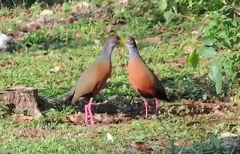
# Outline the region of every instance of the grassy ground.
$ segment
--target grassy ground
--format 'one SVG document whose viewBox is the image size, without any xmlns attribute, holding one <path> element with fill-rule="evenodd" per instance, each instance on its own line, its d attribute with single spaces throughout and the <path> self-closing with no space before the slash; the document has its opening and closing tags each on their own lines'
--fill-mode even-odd
<svg viewBox="0 0 240 154">
<path fill-rule="evenodd" d="M 24 120 L 14 120 L 9 116 L 4 116 L 6 112 L 2 109 L 1 113 L 2 117 L 0 125 L 0 150 L 9 150 L 15 153 L 120 153 L 135 153 L 134 145 L 138 144 L 136 149 L 141 149 L 141 144 L 135 141 L 141 141 L 148 145 L 157 153 L 163 149 L 176 154 L 183 149 L 186 139 L 190 147 L 190 153 L 199 153 L 216 148 L 218 144 L 214 142 L 214 146 L 209 144 L 209 148 L 204 144 L 199 144 L 200 141 L 209 141 L 210 134 L 217 135 L 227 132 L 237 133 L 239 116 L 238 107 L 233 107 L 231 103 L 225 103 L 224 97 L 218 98 L 215 95 L 214 87 L 206 75 L 209 61 L 205 61 L 196 71 L 186 64 L 186 60 L 189 53 L 201 44 L 191 32 L 201 30 L 205 25 L 206 17 L 181 17 L 171 24 L 166 25 L 161 23 L 154 24 L 145 17 L 136 16 L 132 15 L 131 9 L 125 9 L 114 3 L 116 17 L 103 17 L 107 14 L 94 13 L 92 17 L 81 18 L 73 23 L 58 21 L 62 18 L 69 18 L 71 10 L 76 3 L 72 2 L 63 6 L 61 12 L 54 12 L 50 17 L 54 19 L 48 23 L 41 23 L 42 28 L 36 30 L 34 26 L 30 26 L 31 33 L 25 33 L 18 31 L 29 22 L 36 22 L 41 11 L 40 5 L 34 5 L 29 11 L 18 6 L 12 10 L 1 10 L 0 26 L 2 31 L 6 33 L 13 31 L 14 39 L 29 47 L 27 51 L 23 48 L 17 47 L 16 53 L 0 54 L 0 66 L 1 72 L 0 89 L 5 89 L 9 86 L 23 85 L 37 87 L 41 96 L 54 102 L 54 107 L 50 110 L 44 111 L 46 117 L 39 120 L 30 121 Z M 112 33 L 112 31 L 123 37 L 133 35 L 138 41 L 140 53 L 146 62 L 155 72 L 162 81 L 169 96 L 174 102 L 170 104 L 163 103 L 160 116 L 147 119 L 142 115 L 144 111 L 142 103 L 139 97 L 129 85 L 126 71 L 128 58 L 128 52 L 124 46 L 115 48 L 113 55 L 113 73 L 105 89 L 95 98 L 95 102 L 102 103 L 108 101 L 110 105 L 99 107 L 95 116 L 98 125 L 94 127 L 87 127 L 83 125 L 84 118 L 83 113 L 74 113 L 71 107 L 63 110 L 58 108 L 57 99 L 64 97 L 80 76 L 82 71 L 93 61 L 100 52 L 105 39 Z M 107 141 L 107 132 L 113 136 L 113 142 Z M 200 105 L 192 105 L 197 108 L 190 113 L 191 103 L 196 103 Z M 235 89 L 228 89 L 226 95 L 231 95 Z M 119 112 L 111 115 L 99 112 L 116 112 Z M 142 145 L 143 151 L 150 150 Z M 118 20 L 127 23 L 121 24 Z M 174 143 L 179 146 L 170 146 Z M 163 141 L 167 146 L 162 145 Z M 108 15 L 112 14 L 111 10 Z"/>
</svg>

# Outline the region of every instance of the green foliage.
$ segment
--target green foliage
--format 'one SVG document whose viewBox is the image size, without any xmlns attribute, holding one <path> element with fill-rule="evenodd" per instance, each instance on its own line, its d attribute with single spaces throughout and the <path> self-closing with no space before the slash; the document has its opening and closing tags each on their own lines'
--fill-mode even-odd
<svg viewBox="0 0 240 154">
<path fill-rule="evenodd" d="M 31 5 L 30 9 L 33 14 L 35 15 L 39 14 L 42 10 L 41 3 L 35 2 L 35 3 Z"/>
<path fill-rule="evenodd" d="M 239 61 L 238 58 L 231 58 L 228 56 L 225 57 L 225 59 L 221 59 L 219 54 L 222 54 L 215 51 L 218 50 L 229 50 L 234 53 L 238 48 L 238 43 L 240 39 L 239 28 L 239 21 L 235 14 L 236 5 L 235 1 L 211 1 L 205 2 L 200 4 L 193 1 L 188 1 L 191 8 L 194 8 L 194 5 L 199 5 L 200 8 L 204 6 L 205 9 L 209 11 L 206 15 L 205 19 L 210 23 L 204 26 L 203 31 L 203 37 L 202 41 L 203 45 L 200 49 L 196 49 L 198 50 L 197 54 L 193 51 L 188 57 L 189 64 L 195 69 L 199 62 L 198 55 L 202 58 L 209 58 L 213 61 L 209 69 L 209 75 L 210 79 L 214 82 L 217 94 L 220 94 L 222 90 L 223 77 L 223 73 L 226 73 L 228 78 L 232 81 L 236 80 L 237 75 L 236 62 L 238 65 Z M 182 3 L 186 3 L 186 1 L 182 1 Z"/>
<path fill-rule="evenodd" d="M 219 94 L 221 93 L 222 89 L 222 79 L 223 81 L 222 74 L 222 65 L 215 59 L 211 67 L 210 68 L 209 76 L 211 80 L 215 83 L 216 93 Z"/>
<path fill-rule="evenodd" d="M 199 56 L 196 50 L 194 50 L 188 57 L 188 64 L 192 66 L 195 70 L 196 69 L 199 61 Z"/>
<path fill-rule="evenodd" d="M 166 10 L 167 6 L 167 0 L 159 0 L 159 4 L 158 5 L 161 12 L 164 12 Z"/>
<path fill-rule="evenodd" d="M 204 35 L 208 38 L 214 39 L 218 48 L 228 49 L 232 49 L 234 48 L 234 44 L 238 43 L 240 39 L 240 35 L 239 32 L 240 28 L 239 22 L 237 19 L 228 17 L 227 15 L 219 13 L 210 13 L 210 19 L 211 19 L 210 23 L 206 26 L 204 27 L 203 31 Z"/>
<path fill-rule="evenodd" d="M 223 81 L 222 72 L 222 66 L 218 59 L 218 56 L 215 50 L 212 46 L 214 45 L 214 41 L 210 39 L 203 39 L 202 42 L 203 45 L 202 46 L 198 51 L 194 50 L 190 55 L 189 53 L 188 60 L 189 63 L 195 70 L 199 62 L 199 58 L 203 59 L 206 58 L 210 58 L 213 60 L 209 70 L 209 75 L 210 79 L 214 82 L 217 95 L 218 93 L 219 95 L 222 91 L 222 79 Z"/>
<path fill-rule="evenodd" d="M 45 120 L 45 121 L 49 121 L 48 120 L 52 123 L 56 122 L 57 123 L 61 121 L 62 121 L 63 118 L 70 114 L 74 112 L 74 109 L 70 106 L 66 107 L 63 111 L 58 111 L 54 109 L 53 108 L 45 112 L 47 113 L 45 113 L 47 117 Z"/>
</svg>

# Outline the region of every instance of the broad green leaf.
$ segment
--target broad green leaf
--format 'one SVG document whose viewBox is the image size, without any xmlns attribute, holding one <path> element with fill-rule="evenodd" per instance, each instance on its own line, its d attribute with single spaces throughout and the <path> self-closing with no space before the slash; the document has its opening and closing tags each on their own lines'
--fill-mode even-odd
<svg viewBox="0 0 240 154">
<path fill-rule="evenodd" d="M 162 12 L 166 9 L 168 4 L 167 5 L 167 0 L 159 0 L 159 8 L 161 12 L 162 10 Z"/>
<path fill-rule="evenodd" d="M 223 79 L 222 74 L 222 65 L 218 62 L 216 60 L 210 68 L 209 76 L 211 80 L 215 83 L 216 93 L 219 94 L 222 92 L 222 77 Z"/>
<path fill-rule="evenodd" d="M 217 94 L 221 94 L 222 90 L 222 82 L 216 82 L 215 85 L 216 92 Z"/>
<path fill-rule="evenodd" d="M 169 11 L 165 11 L 163 15 L 165 20 L 166 20 L 167 25 L 169 23 L 170 23 L 173 18 L 173 14 L 174 15 L 172 11 L 170 9 Z"/>
<path fill-rule="evenodd" d="M 204 38 L 200 41 L 202 41 L 203 45 L 208 46 L 212 46 L 214 44 L 215 40 L 211 38 Z"/>
<path fill-rule="evenodd" d="M 214 48 L 213 47 L 209 47 L 203 46 L 203 48 L 202 46 L 198 52 L 198 54 L 204 58 L 206 58 L 215 57 L 217 54 Z"/>
<path fill-rule="evenodd" d="M 220 139 L 212 135 L 210 135 L 210 142 L 217 148 L 219 148 L 221 145 Z"/>
<path fill-rule="evenodd" d="M 188 57 L 188 64 L 191 65 L 195 70 L 197 66 L 199 61 L 199 56 L 197 52 L 196 51 L 195 49 Z"/>
</svg>

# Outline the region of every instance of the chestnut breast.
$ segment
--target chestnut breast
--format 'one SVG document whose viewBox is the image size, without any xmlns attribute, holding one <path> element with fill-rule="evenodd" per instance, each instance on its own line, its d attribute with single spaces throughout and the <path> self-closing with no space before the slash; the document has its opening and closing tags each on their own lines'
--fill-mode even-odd
<svg viewBox="0 0 240 154">
<path fill-rule="evenodd" d="M 154 75 L 151 71 L 141 59 L 136 59 L 134 60 L 129 62 L 128 67 L 129 79 L 130 83 L 137 92 L 139 90 L 146 93 L 153 94 L 155 93 L 154 86 Z"/>
</svg>

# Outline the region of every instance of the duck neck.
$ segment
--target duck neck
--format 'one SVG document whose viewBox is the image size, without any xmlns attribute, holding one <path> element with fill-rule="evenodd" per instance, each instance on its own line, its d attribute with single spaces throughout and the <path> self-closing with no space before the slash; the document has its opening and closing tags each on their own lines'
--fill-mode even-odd
<svg viewBox="0 0 240 154">
<path fill-rule="evenodd" d="M 111 55 L 113 50 L 115 46 L 112 45 L 108 43 L 106 43 L 103 49 L 101 55 L 100 53 L 99 57 L 100 60 L 104 60 L 110 62 L 111 62 Z"/>
<path fill-rule="evenodd" d="M 141 56 L 140 56 L 137 48 L 135 47 L 128 47 L 129 53 L 129 61 L 132 61 L 136 59 L 137 58 L 141 58 Z"/>
</svg>

